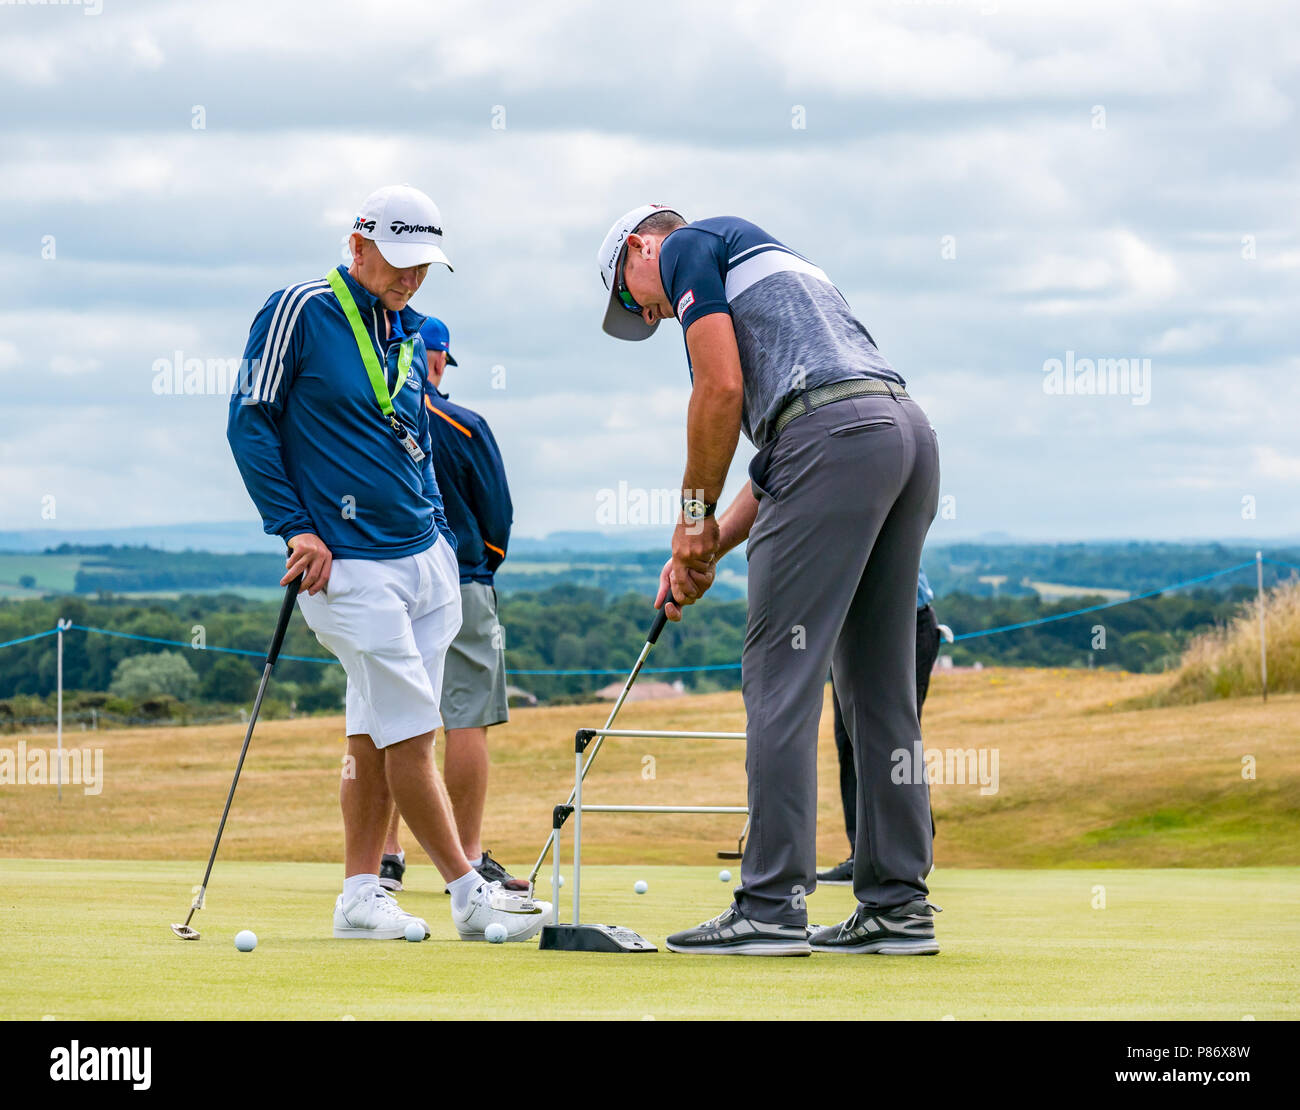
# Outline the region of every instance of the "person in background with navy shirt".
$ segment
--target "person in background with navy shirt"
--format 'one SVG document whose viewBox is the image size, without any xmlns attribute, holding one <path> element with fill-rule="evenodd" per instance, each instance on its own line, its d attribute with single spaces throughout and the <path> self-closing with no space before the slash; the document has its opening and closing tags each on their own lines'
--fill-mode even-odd
<svg viewBox="0 0 1300 1110">
<path fill-rule="evenodd" d="M 505 557 L 514 514 L 501 453 L 484 417 L 452 402 L 440 388 L 446 367 L 458 365 L 449 349 L 449 331 L 443 321 L 430 316 L 419 329 L 427 352 L 429 389 L 423 401 L 430 417 L 431 456 L 439 479 L 448 524 L 456 538 L 463 623 L 447 652 L 440 705 L 447 736 L 443 770 L 465 856 L 485 879 L 501 882 L 507 890 L 527 890 L 527 881 L 513 878 L 481 845 L 481 830 L 489 776 L 488 727 L 508 721 L 503 631 L 499 623 L 494 573 Z M 389 890 L 402 890 L 406 858 L 398 839 L 398 813 L 393 811 L 379 881 Z"/>
<path fill-rule="evenodd" d="M 852 744 L 838 699 L 832 685 L 832 699 L 835 741 L 839 765 L 841 798 L 850 853 L 845 860 L 817 874 L 818 885 L 851 885 L 853 877 L 857 819 L 857 778 Z M 919 720 L 928 691 L 932 669 L 938 654 L 942 634 L 932 604 L 934 594 L 922 568 L 918 576 L 916 602 L 916 702 Z"/>
<path fill-rule="evenodd" d="M 381 188 L 364 200 L 349 237 L 352 264 L 272 294 L 254 320 L 246 347 L 242 375 L 229 407 L 228 440 L 244 481 L 269 534 L 280 536 L 290 549 L 282 587 L 303 576 L 297 604 L 321 644 L 339 659 L 346 673 L 346 753 L 340 789 L 345 859 L 343 890 L 334 904 L 333 935 L 340 939 L 395 939 L 430 932 L 426 921 L 402 910 L 378 881 L 385 834 L 393 802 L 450 887 L 452 923 L 463 940 L 483 940 L 489 924 L 503 924 L 509 941 L 534 936 L 549 916 L 550 905 L 505 894 L 500 884 L 485 881 L 466 859 L 434 754 L 444 656 L 462 621 L 457 561 L 431 456 L 426 357 L 418 331 L 425 318 L 408 307 L 432 263 L 451 266 L 442 250 L 442 219 L 434 202 L 418 189 L 403 185 Z"/>
</svg>

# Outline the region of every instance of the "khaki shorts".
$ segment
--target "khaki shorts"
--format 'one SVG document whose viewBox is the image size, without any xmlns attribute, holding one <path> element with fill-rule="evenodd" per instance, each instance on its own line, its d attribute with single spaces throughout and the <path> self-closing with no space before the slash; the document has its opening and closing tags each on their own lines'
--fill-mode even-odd
<svg viewBox="0 0 1300 1110">
<path fill-rule="evenodd" d="M 459 631 L 446 653 L 440 711 L 447 729 L 484 727 L 506 722 L 508 718 L 504 650 L 504 633 L 499 624 L 495 588 L 482 583 L 460 583 L 462 621 Z"/>
</svg>

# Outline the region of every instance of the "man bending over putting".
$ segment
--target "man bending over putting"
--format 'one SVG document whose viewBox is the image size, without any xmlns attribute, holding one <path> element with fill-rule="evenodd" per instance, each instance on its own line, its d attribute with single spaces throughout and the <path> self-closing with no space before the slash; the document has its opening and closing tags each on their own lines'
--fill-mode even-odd
<svg viewBox="0 0 1300 1110">
<path fill-rule="evenodd" d="M 728 216 L 687 223 L 674 211 L 648 206 L 626 213 L 609 231 L 597 257 L 607 294 L 603 329 L 620 339 L 645 339 L 663 319 L 677 318 L 683 329 L 693 386 L 688 412 L 682 513 L 661 578 L 659 601 L 674 620 L 710 586 L 717 559 L 748 538 L 748 623 L 742 661 L 742 687 L 747 716 L 746 766 L 751 827 L 733 904 L 712 920 L 667 938 L 673 952 L 804 955 L 810 952 L 917 954 L 938 952 L 925 878 L 930 867 L 932 843 L 927 785 L 892 782 L 891 752 L 918 750 L 921 740 L 915 696 L 915 593 L 923 541 L 938 505 L 937 438 L 928 420 L 824 271 L 754 224 Z M 817 732 L 828 665 L 854 747 L 858 814 L 853 883 L 859 906 L 846 921 L 808 937 L 806 897 L 816 886 Z M 719 520 L 714 513 L 741 430 L 759 449 L 741 492 Z"/>
<path fill-rule="evenodd" d="M 353 265 L 273 294 L 253 322 L 245 355 L 245 374 L 230 404 L 228 436 L 237 464 L 269 534 L 281 536 L 291 548 L 282 585 L 303 574 L 298 606 L 321 644 L 338 657 L 347 674 L 346 712 L 347 754 L 340 792 L 345 838 L 345 880 L 334 910 L 335 937 L 382 939 L 402 938 L 411 922 L 427 923 L 402 910 L 379 882 L 378 871 L 392 802 L 446 881 L 452 896 L 451 917 L 461 939 L 481 940 L 489 923 L 500 922 L 512 941 L 532 937 L 547 919 L 551 906 L 509 894 L 479 875 L 467 861 L 433 753 L 445 652 L 462 622 L 457 562 L 431 460 L 425 348 L 417 333 L 425 318 L 407 306 L 433 262 L 452 268 L 441 248 L 441 218 L 430 197 L 409 186 L 389 186 L 367 197 L 350 235 Z"/>
</svg>

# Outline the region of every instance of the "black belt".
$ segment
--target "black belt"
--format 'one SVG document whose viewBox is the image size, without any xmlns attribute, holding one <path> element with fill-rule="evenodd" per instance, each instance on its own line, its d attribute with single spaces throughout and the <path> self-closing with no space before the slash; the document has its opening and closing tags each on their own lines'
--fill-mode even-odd
<svg viewBox="0 0 1300 1110">
<path fill-rule="evenodd" d="M 910 398 L 904 387 L 879 379 L 859 378 L 833 383 L 815 388 L 797 396 L 780 411 L 773 426 L 773 438 L 777 435 L 793 420 L 827 404 L 850 397 L 868 395 L 887 395 L 897 398 Z"/>
</svg>

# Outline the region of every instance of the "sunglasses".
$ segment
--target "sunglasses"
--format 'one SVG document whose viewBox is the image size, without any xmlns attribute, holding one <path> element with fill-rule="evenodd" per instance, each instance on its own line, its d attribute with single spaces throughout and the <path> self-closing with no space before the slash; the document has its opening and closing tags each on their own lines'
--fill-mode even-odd
<svg viewBox="0 0 1300 1110">
<path fill-rule="evenodd" d="M 640 315 L 643 311 L 642 307 L 633 298 L 625 283 L 624 272 L 627 253 L 626 246 L 620 253 L 615 278 L 615 285 L 616 293 L 622 306 L 630 312 Z"/>
</svg>

